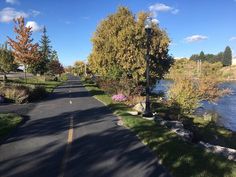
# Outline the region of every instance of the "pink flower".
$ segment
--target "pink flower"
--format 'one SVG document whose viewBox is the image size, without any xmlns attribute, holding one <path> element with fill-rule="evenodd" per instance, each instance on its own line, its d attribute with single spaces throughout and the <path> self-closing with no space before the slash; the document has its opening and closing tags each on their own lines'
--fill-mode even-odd
<svg viewBox="0 0 236 177">
<path fill-rule="evenodd" d="M 119 102 L 122 102 L 127 100 L 127 97 L 125 95 L 121 94 L 116 94 L 118 95 L 113 95 L 112 98 L 112 100 Z"/>
</svg>

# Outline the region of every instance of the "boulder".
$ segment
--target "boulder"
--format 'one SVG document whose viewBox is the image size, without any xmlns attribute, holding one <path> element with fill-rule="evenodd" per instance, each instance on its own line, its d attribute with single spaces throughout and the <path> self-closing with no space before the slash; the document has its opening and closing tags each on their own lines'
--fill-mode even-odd
<svg viewBox="0 0 236 177">
<path fill-rule="evenodd" d="M 141 102 L 137 104 L 132 108 L 139 113 L 143 113 L 145 109 L 146 105 L 146 103 L 142 102 Z"/>
</svg>

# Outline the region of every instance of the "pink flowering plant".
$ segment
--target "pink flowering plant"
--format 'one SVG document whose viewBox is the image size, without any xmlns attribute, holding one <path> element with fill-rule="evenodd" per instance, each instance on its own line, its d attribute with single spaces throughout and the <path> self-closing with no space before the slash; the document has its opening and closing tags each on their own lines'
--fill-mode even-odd
<svg viewBox="0 0 236 177">
<path fill-rule="evenodd" d="M 117 94 L 112 96 L 112 100 L 116 101 L 117 102 L 123 102 L 127 100 L 127 97 L 123 94 L 119 93 L 121 94 Z"/>
</svg>

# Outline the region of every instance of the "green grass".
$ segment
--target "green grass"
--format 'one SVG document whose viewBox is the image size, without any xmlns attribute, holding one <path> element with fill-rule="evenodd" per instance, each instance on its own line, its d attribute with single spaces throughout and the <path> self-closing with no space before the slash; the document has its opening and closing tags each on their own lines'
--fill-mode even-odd
<svg viewBox="0 0 236 177">
<path fill-rule="evenodd" d="M 202 140 L 208 142 L 219 145 L 229 147 L 235 149 L 236 149 L 236 133 L 226 129 L 226 128 L 218 126 L 214 122 L 205 120 L 200 117 L 194 116 L 191 117 L 193 118 L 189 118 L 188 121 L 191 124 L 196 126 L 197 127 L 197 131 Z"/>
<path fill-rule="evenodd" d="M 236 163 L 225 158 L 205 151 L 201 148 L 193 144 L 185 142 L 182 140 L 175 134 L 171 132 L 157 123 L 143 119 L 139 116 L 134 116 L 127 114 L 128 107 L 123 104 L 113 103 L 111 97 L 107 95 L 93 84 L 85 84 L 86 88 L 91 92 L 94 97 L 100 100 L 107 105 L 112 108 L 115 114 L 121 117 L 125 125 L 137 134 L 141 141 L 151 148 L 158 157 L 162 162 L 164 166 L 166 166 L 175 177 L 236 177 Z"/>
<path fill-rule="evenodd" d="M 9 83 L 15 83 L 24 85 L 29 86 L 35 85 L 36 86 L 44 86 L 46 88 L 47 92 L 51 93 L 54 89 L 62 83 L 61 81 L 46 81 L 39 77 L 35 77 L 37 76 L 33 77 L 27 78 L 27 82 L 26 84 L 24 79 L 15 79 L 9 80 Z"/>
<path fill-rule="evenodd" d="M 21 117 L 14 114 L 4 114 L 0 113 L 0 139 L 6 135 L 19 124 L 22 120 L 22 118 Z"/>
<path fill-rule="evenodd" d="M 204 120 L 204 118 L 199 116 L 191 115 L 183 115 L 181 116 L 180 116 L 183 120 L 186 129 L 190 129 L 188 130 L 193 131 L 196 133 L 197 137 L 201 139 L 201 141 L 209 142 L 209 143 L 236 149 L 236 133 L 226 129 L 226 128 L 216 125 L 215 121 Z M 156 112 L 158 112 L 159 116 L 165 118 L 165 116 L 170 114 L 170 113 L 174 114 L 174 110 L 172 108 L 160 103 L 157 106 Z"/>
</svg>

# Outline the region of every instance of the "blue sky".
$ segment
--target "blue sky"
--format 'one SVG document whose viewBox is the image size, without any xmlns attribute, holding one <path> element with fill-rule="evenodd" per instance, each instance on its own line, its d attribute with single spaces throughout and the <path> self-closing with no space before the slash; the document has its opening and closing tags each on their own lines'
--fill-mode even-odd
<svg viewBox="0 0 236 177">
<path fill-rule="evenodd" d="M 114 0 L 110 1 L 106 0 L 34 0 L 0 0 L 0 43 L 2 43 L 7 39 L 6 36 L 14 37 L 12 18 L 21 15 L 25 16 L 27 24 L 33 27 L 34 31 L 33 36 L 35 43 L 39 40 L 41 35 L 40 30 L 44 24 L 48 30 L 48 34 L 52 42 L 53 48 L 58 51 L 59 57 L 61 61 L 64 65 L 71 65 L 77 60 L 85 60 L 91 51 L 92 45 L 90 40 L 99 22 L 110 14 L 115 12 L 120 5 L 126 6 L 135 14 L 141 11 L 150 11 L 154 19 L 159 22 L 160 27 L 166 29 L 172 41 L 170 48 L 170 53 L 175 57 L 188 57 L 195 53 L 199 53 L 202 49 L 206 53 L 217 53 L 223 50 L 228 44 L 236 54 L 236 0 L 171 0 L 164 0 L 160 1 L 152 0 Z"/>
</svg>

